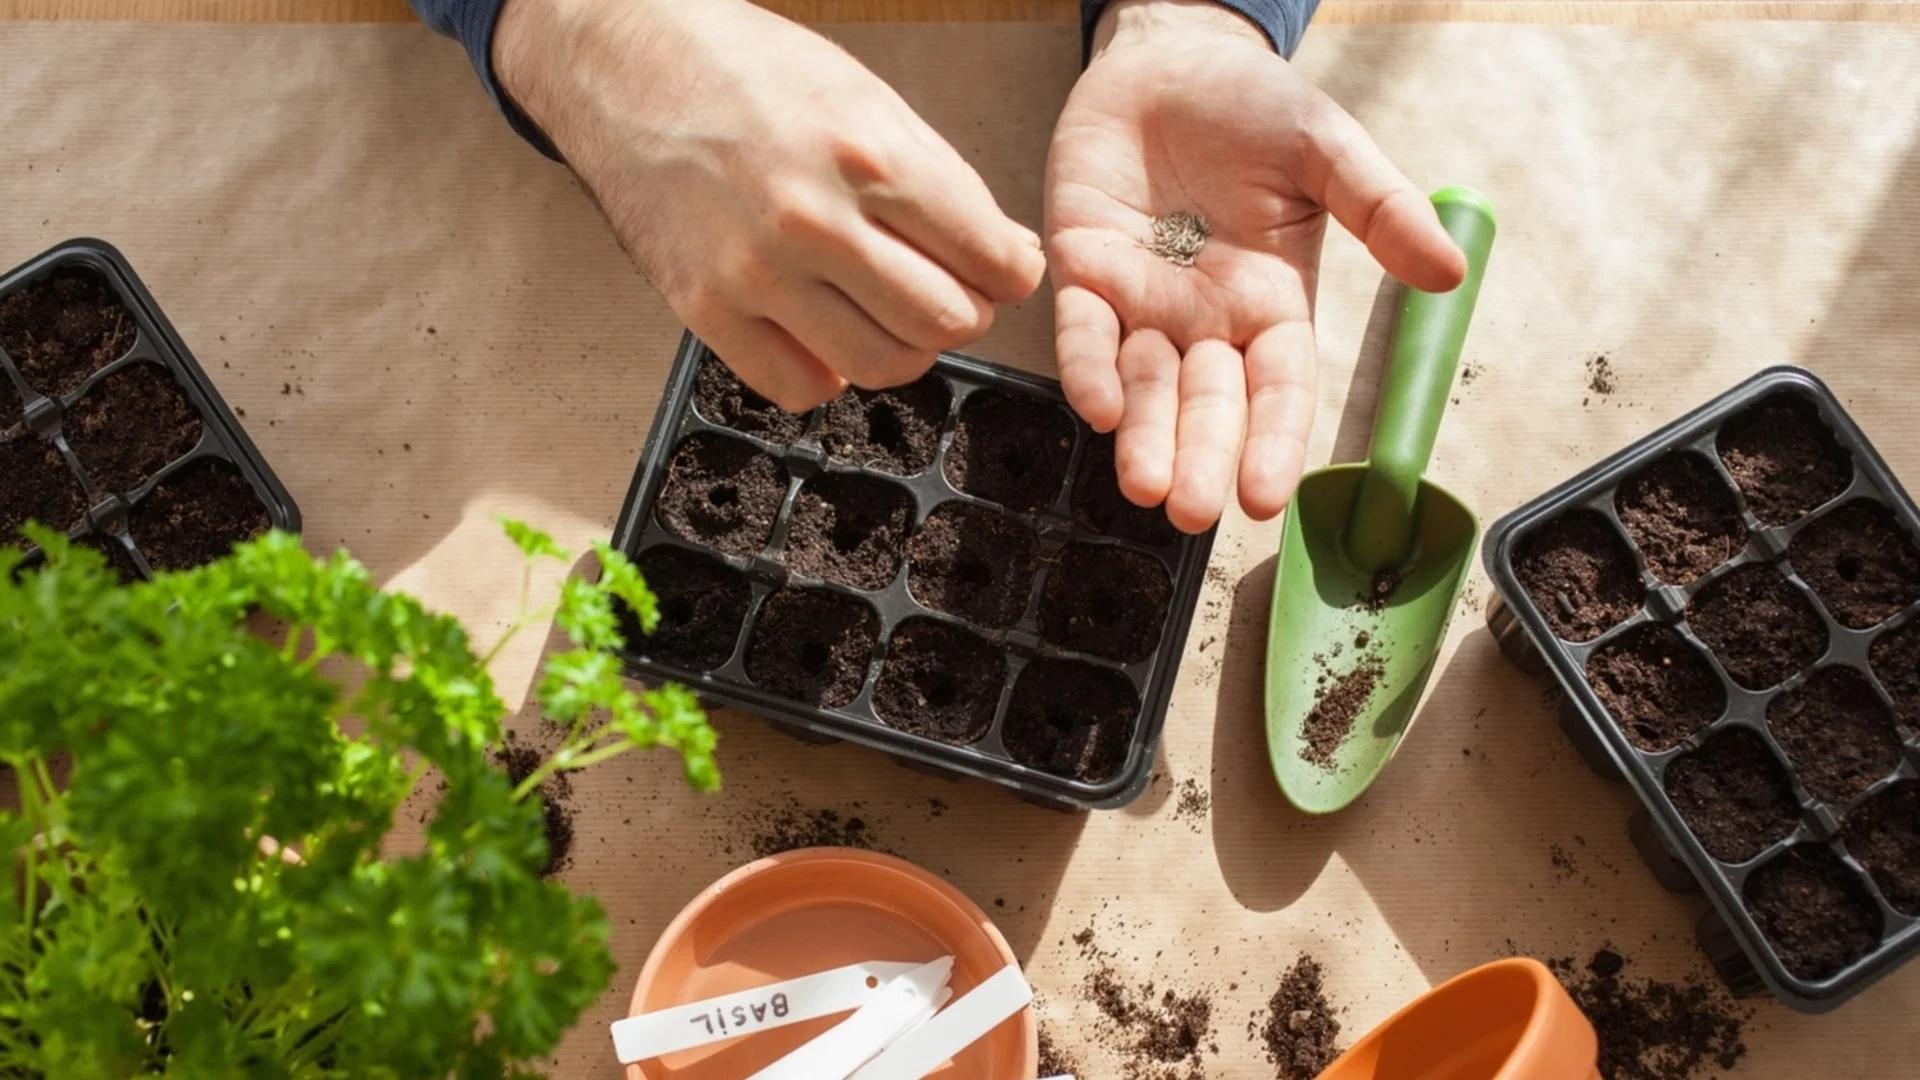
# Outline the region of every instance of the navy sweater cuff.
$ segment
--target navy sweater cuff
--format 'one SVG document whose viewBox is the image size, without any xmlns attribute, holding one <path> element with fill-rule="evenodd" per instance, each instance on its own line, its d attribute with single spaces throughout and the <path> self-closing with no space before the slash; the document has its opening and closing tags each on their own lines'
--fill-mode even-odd
<svg viewBox="0 0 1920 1080">
<path fill-rule="evenodd" d="M 1320 0 L 1214 0 L 1219 4 L 1245 16 L 1265 33 L 1273 47 L 1283 56 L 1290 57 L 1298 46 Z M 1082 0 L 1083 61 L 1090 51 L 1094 29 L 1109 0 Z"/>
<path fill-rule="evenodd" d="M 492 49 L 496 25 L 505 0 L 410 0 L 411 5 L 429 27 L 462 43 L 486 89 L 513 129 L 542 153 L 555 160 L 563 160 L 543 131 L 502 92 L 493 66 Z"/>
</svg>

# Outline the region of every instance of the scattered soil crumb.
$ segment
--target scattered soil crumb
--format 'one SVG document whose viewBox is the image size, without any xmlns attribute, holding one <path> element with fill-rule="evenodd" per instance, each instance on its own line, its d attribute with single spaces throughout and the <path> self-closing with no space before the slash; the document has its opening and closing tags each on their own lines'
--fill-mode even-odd
<svg viewBox="0 0 1920 1080">
<path fill-rule="evenodd" d="M 1350 734 L 1357 718 L 1366 707 L 1385 671 L 1384 661 L 1377 653 L 1363 652 L 1349 671 L 1323 683 L 1313 706 L 1303 722 L 1303 745 L 1298 755 L 1301 759 L 1329 771 L 1333 770 L 1335 754 Z"/>
<path fill-rule="evenodd" d="M 541 878 L 553 878 L 571 866 L 571 851 L 574 839 L 574 812 L 570 805 L 571 783 L 566 771 L 557 771 L 537 789 L 542 805 L 548 857 L 540 872 Z M 495 753 L 496 763 L 506 771 L 511 786 L 516 787 L 536 772 L 547 756 L 534 746 L 520 741 L 515 733 L 508 731 L 505 745 Z"/>
<path fill-rule="evenodd" d="M 1603 947 L 1584 963 L 1567 956 L 1547 963 L 1595 1027 L 1599 1042 L 1599 1070 L 1603 1080 L 1690 1080 L 1733 1068 L 1748 1051 L 1741 1037 L 1751 1010 L 1740 1008 L 1721 986 L 1691 975 L 1681 983 L 1622 977 L 1631 961 L 1610 947 Z"/>
<path fill-rule="evenodd" d="M 1618 384 L 1616 375 L 1607 354 L 1597 354 L 1586 361 L 1585 370 L 1587 378 L 1586 389 L 1594 394 L 1609 396 L 1617 392 Z"/>
<path fill-rule="evenodd" d="M 1472 385 L 1481 375 L 1485 369 L 1479 363 L 1469 361 L 1463 364 L 1460 375 L 1460 382 L 1463 387 Z"/>
<path fill-rule="evenodd" d="M 1097 1023 L 1108 1044 L 1116 1049 L 1121 1061 L 1120 1080 L 1206 1080 L 1203 1055 L 1219 1053 L 1212 1026 L 1213 998 L 1208 987 L 1188 994 L 1150 982 L 1130 986 L 1113 967 L 1115 955 L 1099 948 L 1091 926 L 1073 937 L 1090 969 L 1082 984 L 1082 994 L 1100 1013 Z"/>
<path fill-rule="evenodd" d="M 1152 220 L 1152 239 L 1144 244 L 1147 249 L 1177 267 L 1192 267 L 1211 234 L 1213 227 L 1203 218 L 1190 212 L 1182 210 Z"/>
<path fill-rule="evenodd" d="M 1173 816 L 1176 821 L 1184 821 L 1194 833 L 1201 832 L 1211 810 L 1211 794 L 1192 779 L 1185 779 L 1180 784 L 1178 798 Z"/>
<path fill-rule="evenodd" d="M 1044 1078 L 1069 1075 L 1080 1079 L 1088 1075 L 1077 1054 L 1061 1045 L 1050 1029 L 1043 1022 L 1039 1029 L 1039 1075 Z"/>
<path fill-rule="evenodd" d="M 878 840 L 873 830 L 860 814 L 861 804 L 855 803 L 846 809 L 806 809 L 795 800 L 778 805 L 753 807 L 744 814 L 741 824 L 746 833 L 744 844 L 754 858 L 764 858 L 798 849 L 816 847 L 850 847 L 890 853 Z M 733 845 L 726 845 L 725 850 L 730 857 L 733 853 Z"/>
<path fill-rule="evenodd" d="M 1556 876 L 1563 880 L 1571 879 L 1578 874 L 1578 867 L 1571 855 L 1562 845 L 1555 843 L 1550 846 L 1550 860 L 1556 872 Z"/>
<path fill-rule="evenodd" d="M 1395 568 L 1381 568 L 1373 575 L 1368 588 L 1359 598 L 1367 610 L 1376 612 L 1384 609 L 1402 579 L 1400 574 Z"/>
<path fill-rule="evenodd" d="M 1270 1000 L 1264 1028 L 1249 1020 L 1248 1037 L 1263 1042 L 1267 1059 L 1275 1065 L 1277 1080 L 1312 1080 L 1334 1062 L 1340 1052 L 1336 1041 L 1342 1028 L 1323 992 L 1324 968 L 1313 956 L 1302 953 L 1285 975 Z"/>
</svg>

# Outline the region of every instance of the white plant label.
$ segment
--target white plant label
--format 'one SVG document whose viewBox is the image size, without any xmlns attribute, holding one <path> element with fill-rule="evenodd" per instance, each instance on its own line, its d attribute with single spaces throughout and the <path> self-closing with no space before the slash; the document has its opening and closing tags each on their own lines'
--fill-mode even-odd
<svg viewBox="0 0 1920 1080">
<path fill-rule="evenodd" d="M 851 1016 L 748 1079 L 753 1080 L 843 1080 L 931 1011 L 950 979 L 954 958 L 950 956 L 915 969 L 886 985 L 880 993 Z"/>
<path fill-rule="evenodd" d="M 851 1080 L 919 1080 L 1027 1006 L 1032 1001 L 1032 990 L 1018 967 L 1005 967 L 920 1026 L 895 1040 L 886 1050 L 853 1074 Z"/>
<path fill-rule="evenodd" d="M 921 967 L 915 963 L 867 962 L 619 1020 L 611 1026 L 617 1058 L 624 1065 L 674 1052 L 857 1009 L 875 1000 L 891 982 Z"/>
</svg>

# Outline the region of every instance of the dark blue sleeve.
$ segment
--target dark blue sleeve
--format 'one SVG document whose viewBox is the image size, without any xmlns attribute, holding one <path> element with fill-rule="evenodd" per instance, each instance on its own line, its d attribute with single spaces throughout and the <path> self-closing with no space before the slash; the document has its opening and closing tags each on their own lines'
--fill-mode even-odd
<svg viewBox="0 0 1920 1080">
<path fill-rule="evenodd" d="M 1291 57 L 1319 4 L 1319 0 L 1214 0 L 1219 4 L 1241 13 L 1263 30 L 1280 55 Z M 1089 48 L 1096 23 L 1110 0 L 1081 0 L 1084 48 Z"/>
<path fill-rule="evenodd" d="M 493 68 L 492 49 L 495 28 L 504 0 L 408 0 L 413 8 L 429 27 L 462 43 L 488 92 L 503 113 L 513 129 L 544 154 L 559 161 L 560 156 L 540 129 L 501 90 Z"/>
</svg>

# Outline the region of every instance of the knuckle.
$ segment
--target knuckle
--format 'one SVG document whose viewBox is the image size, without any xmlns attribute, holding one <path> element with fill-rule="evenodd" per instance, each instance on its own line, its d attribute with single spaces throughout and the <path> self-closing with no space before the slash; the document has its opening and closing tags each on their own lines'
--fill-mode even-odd
<svg viewBox="0 0 1920 1080">
<path fill-rule="evenodd" d="M 922 312 L 928 333 L 929 342 L 935 349 L 944 350 L 958 348 L 974 342 L 991 328 L 995 310 L 989 305 L 963 307 L 949 304 L 932 306 Z"/>
<path fill-rule="evenodd" d="M 813 242 L 831 234 L 830 218 L 818 200 L 799 184 L 788 182 L 770 184 L 763 198 L 766 221 L 772 233 L 782 241 Z"/>
<path fill-rule="evenodd" d="M 938 356 L 934 351 L 908 350 L 887 350 L 854 359 L 850 365 L 854 373 L 849 376 L 849 381 L 863 389 L 875 390 L 899 386 L 915 381 L 932 368 Z"/>
</svg>

